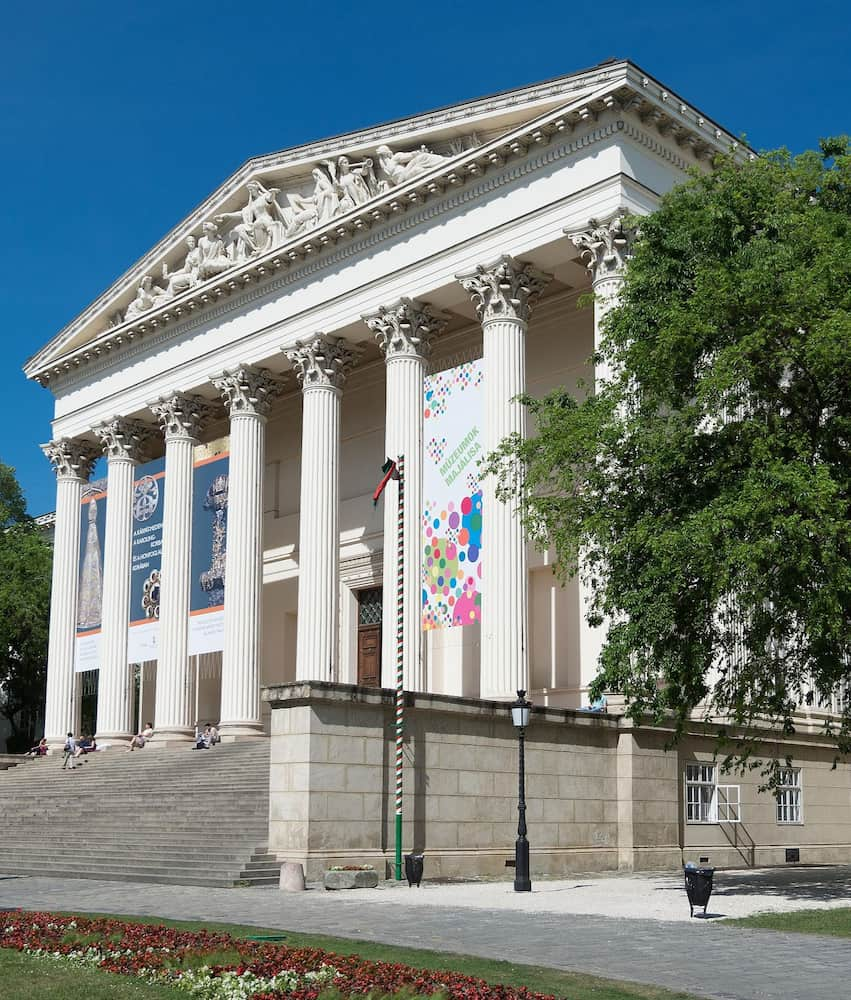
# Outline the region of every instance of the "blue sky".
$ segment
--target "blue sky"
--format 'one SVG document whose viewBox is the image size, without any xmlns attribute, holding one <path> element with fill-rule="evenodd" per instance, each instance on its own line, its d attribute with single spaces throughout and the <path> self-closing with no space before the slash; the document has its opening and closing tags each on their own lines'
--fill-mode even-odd
<svg viewBox="0 0 851 1000">
<path fill-rule="evenodd" d="M 785 145 L 796 151 L 815 145 L 821 136 L 851 131 L 851 15 L 847 1 L 823 0 L 819 5 L 718 0 L 714 3 L 620 2 L 574 4 L 533 2 L 397 3 L 226 4 L 149 1 L 142 4 L 44 0 L 39 4 L 7 4 L 0 29 L 0 183 L 3 201 L 0 243 L 0 310 L 5 421 L 0 440 L 0 460 L 16 467 L 33 515 L 54 508 L 55 480 L 37 445 L 50 438 L 51 395 L 22 375 L 21 364 L 250 156 L 585 68 L 609 57 L 629 58 L 709 116 L 761 149 Z"/>
</svg>

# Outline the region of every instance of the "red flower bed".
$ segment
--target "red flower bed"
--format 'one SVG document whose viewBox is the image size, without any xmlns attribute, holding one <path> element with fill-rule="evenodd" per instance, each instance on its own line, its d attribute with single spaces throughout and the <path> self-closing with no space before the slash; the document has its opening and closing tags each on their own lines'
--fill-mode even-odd
<svg viewBox="0 0 851 1000">
<path fill-rule="evenodd" d="M 521 988 L 491 984 L 475 978 L 451 972 L 416 969 L 401 964 L 367 961 L 356 956 L 343 956 L 321 950 L 260 943 L 207 931 L 192 932 L 156 925 L 138 924 L 108 919 L 90 919 L 61 916 L 45 912 L 0 912 L 0 946 L 17 950 L 42 949 L 64 957 L 90 945 L 114 953 L 98 964 L 110 972 L 133 975 L 179 968 L 185 960 L 228 951 L 239 955 L 239 964 L 212 967 L 216 975 L 228 970 L 240 974 L 248 970 L 260 977 L 271 978 L 285 968 L 300 975 L 332 965 L 338 972 L 333 988 L 344 997 L 362 997 L 372 992 L 393 994 L 401 990 L 423 996 L 440 993 L 453 1000 L 554 1000 Z M 287 993 L 256 993 L 254 1000 L 274 1000 L 283 996 L 298 1000 L 315 1000 L 326 987 L 312 984 Z"/>
</svg>

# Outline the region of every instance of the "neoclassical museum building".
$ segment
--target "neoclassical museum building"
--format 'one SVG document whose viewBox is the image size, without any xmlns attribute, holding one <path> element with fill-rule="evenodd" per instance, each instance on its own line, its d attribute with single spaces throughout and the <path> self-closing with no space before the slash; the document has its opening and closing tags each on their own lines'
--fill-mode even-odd
<svg viewBox="0 0 851 1000">
<path fill-rule="evenodd" d="M 387 848 L 378 801 L 391 796 L 393 692 L 401 649 L 413 793 L 424 802 L 410 838 L 442 858 L 445 871 L 497 868 L 513 840 L 516 749 L 509 718 L 495 707 L 525 689 L 536 708 L 528 734 L 530 815 L 549 869 L 666 864 L 712 845 L 732 863 L 743 851 L 723 825 L 749 822 L 751 861 L 778 861 L 791 843 L 821 860 L 848 856 L 851 828 L 847 770 L 830 771 L 831 753 L 805 723 L 792 753 L 786 820 L 751 778 L 732 794 L 698 733 L 668 754 L 664 732 L 636 730 L 611 703 L 607 714 L 586 711 L 602 636 L 585 621 L 582 583 L 557 583 L 548 557 L 526 544 L 519 520 L 480 473 L 479 460 L 526 421 L 516 395 L 566 386 L 585 393 L 604 375 L 591 362 L 603 314 L 617 298 L 631 247 L 626 217 L 651 213 L 663 193 L 738 144 L 733 135 L 630 61 L 609 61 L 586 71 L 249 160 L 27 363 L 25 371 L 56 398 L 51 442 L 42 446 L 56 473 L 57 495 L 45 734 L 54 745 L 78 725 L 82 678 L 95 676 L 97 739 L 120 745 L 148 720 L 164 746 L 191 740 L 197 722 L 216 721 L 224 742 L 272 735 L 270 845 L 281 857 L 375 859 Z M 106 456 L 106 483 L 89 483 L 94 461 Z M 377 499 L 389 458 L 397 464 Z"/>
</svg>

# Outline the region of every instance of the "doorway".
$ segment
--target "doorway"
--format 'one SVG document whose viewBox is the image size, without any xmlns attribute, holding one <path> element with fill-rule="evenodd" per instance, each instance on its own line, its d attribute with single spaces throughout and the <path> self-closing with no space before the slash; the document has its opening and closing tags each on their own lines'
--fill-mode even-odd
<svg viewBox="0 0 851 1000">
<path fill-rule="evenodd" d="M 383 596 L 381 587 L 362 590 L 357 593 L 358 605 L 357 679 L 357 685 L 381 687 L 381 663 Z"/>
</svg>

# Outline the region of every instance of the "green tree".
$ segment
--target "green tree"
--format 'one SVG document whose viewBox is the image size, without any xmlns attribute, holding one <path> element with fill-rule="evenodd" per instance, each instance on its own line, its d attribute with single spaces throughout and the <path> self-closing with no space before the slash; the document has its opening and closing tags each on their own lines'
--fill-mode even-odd
<svg viewBox="0 0 851 1000">
<path fill-rule="evenodd" d="M 727 763 L 745 761 L 756 744 L 740 735 L 757 719 L 791 733 L 797 703 L 825 702 L 851 675 L 851 405 L 851 150 L 846 137 L 796 157 L 781 150 L 744 163 L 731 154 L 664 197 L 652 216 L 632 221 L 641 227 L 618 307 L 607 316 L 599 357 L 616 373 L 598 394 L 575 400 L 565 389 L 525 401 L 537 432 L 528 440 L 508 439 L 489 462 L 505 501 L 516 503 L 533 540 L 555 549 L 560 575 L 586 574 L 595 595 L 589 621 L 610 623 L 593 695 L 609 688 L 627 695 L 633 717 L 675 718 L 678 733 L 697 706 L 706 705 L 706 718 L 729 720 L 717 729 L 722 739 L 738 733 Z M 851 716 L 847 707 L 841 721 L 829 727 L 841 753 L 851 750 Z"/>
<path fill-rule="evenodd" d="M 12 731 L 8 743 L 10 750 L 26 750 L 36 738 L 35 726 L 44 703 L 45 695 L 52 552 L 50 547 L 26 513 L 26 505 L 13 469 L 0 463 L 0 713 L 9 721 Z"/>
</svg>

